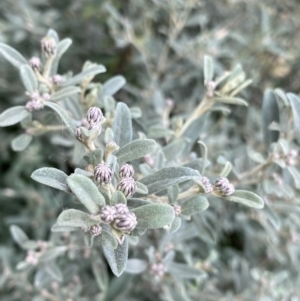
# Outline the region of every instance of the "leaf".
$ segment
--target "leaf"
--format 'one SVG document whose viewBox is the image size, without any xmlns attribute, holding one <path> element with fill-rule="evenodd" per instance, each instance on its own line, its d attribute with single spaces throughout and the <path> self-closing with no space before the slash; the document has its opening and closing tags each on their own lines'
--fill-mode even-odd
<svg viewBox="0 0 300 301">
<path fill-rule="evenodd" d="M 79 226 L 73 227 L 75 226 L 68 226 L 69 223 L 67 222 L 61 222 L 60 224 L 56 223 L 51 227 L 51 231 L 54 232 L 66 232 L 77 231 Z"/>
<path fill-rule="evenodd" d="M 118 277 L 123 273 L 125 269 L 127 264 L 128 254 L 128 243 L 127 238 L 126 236 L 123 242 L 123 243 L 118 245 L 118 247 L 114 250 L 111 249 L 104 246 L 103 247 L 103 251 L 109 265 L 114 275 Z"/>
<path fill-rule="evenodd" d="M 45 102 L 44 104 L 49 107 L 57 113 L 60 117 L 66 126 L 69 132 L 70 132 L 74 137 L 77 129 L 77 128 L 73 120 L 63 108 L 57 104 L 56 104 L 52 102 Z"/>
<path fill-rule="evenodd" d="M 168 268 L 169 273 L 170 273 L 177 277 L 182 278 L 193 279 L 197 279 L 201 278 L 206 277 L 206 273 L 203 271 L 199 269 L 189 266 L 188 265 L 174 262 L 171 263 Z"/>
<path fill-rule="evenodd" d="M 155 150 L 156 146 L 156 142 L 154 140 L 150 139 L 138 139 L 131 142 L 130 142 L 119 149 L 115 154 L 116 158 L 117 157 L 119 165 L 120 164 L 126 162 L 128 162 L 142 157 L 150 153 Z"/>
<path fill-rule="evenodd" d="M 104 141 L 106 145 L 107 144 L 113 141 L 114 141 L 114 133 L 113 131 L 109 126 L 105 131 Z"/>
<path fill-rule="evenodd" d="M 142 110 L 138 107 L 131 107 L 130 110 L 131 115 L 132 119 L 137 119 L 142 117 Z"/>
<path fill-rule="evenodd" d="M 0 126 L 3 127 L 13 125 L 23 120 L 31 115 L 31 113 L 24 107 L 26 106 L 17 106 L 10 108 L 1 113 L 0 118 Z"/>
<path fill-rule="evenodd" d="M 50 263 L 45 265 L 45 269 L 46 271 L 51 277 L 60 282 L 61 281 L 63 280 L 63 276 L 61 271 L 57 265 L 53 262 Z"/>
<path fill-rule="evenodd" d="M 98 74 L 101 73 L 106 72 L 106 68 L 105 67 L 101 65 L 98 65 L 87 69 L 79 74 L 71 78 L 64 81 L 59 85 L 63 87 L 76 85 L 82 82 L 88 78 L 93 77 Z"/>
<path fill-rule="evenodd" d="M 214 63 L 211 57 L 206 55 L 204 57 L 204 78 L 205 82 L 208 82 L 212 80 L 213 79 L 214 69 Z"/>
<path fill-rule="evenodd" d="M 68 247 L 66 246 L 58 246 L 60 247 L 55 247 L 51 249 L 46 251 L 39 257 L 39 261 L 41 262 L 45 262 L 50 261 L 63 254 L 68 250 Z"/>
<path fill-rule="evenodd" d="M 232 166 L 230 162 L 228 160 L 225 164 L 223 169 L 219 175 L 219 177 L 227 177 L 230 172 L 232 168 Z"/>
<path fill-rule="evenodd" d="M 115 94 L 118 91 L 126 84 L 126 80 L 123 76 L 119 75 L 115 76 L 106 81 L 103 85 L 103 87 L 100 94 L 100 98 L 104 97 L 105 96 L 111 96 Z"/>
<path fill-rule="evenodd" d="M 96 255 L 92 257 L 91 262 L 91 267 L 96 281 L 101 291 L 106 291 L 108 287 L 108 279 L 109 279 L 107 270 L 107 266 L 102 259 L 100 255 L 99 257 L 98 254 L 94 254 Z"/>
<path fill-rule="evenodd" d="M 139 182 L 136 182 L 137 187 L 136 192 L 142 194 L 147 194 L 148 192 L 148 188 L 143 184 Z"/>
<path fill-rule="evenodd" d="M 77 94 L 81 92 L 81 89 L 78 87 L 74 86 L 70 86 L 62 89 L 52 94 L 50 100 L 55 102 L 66 98 L 72 96 L 72 95 Z"/>
<path fill-rule="evenodd" d="M 30 240 L 29 239 L 28 237 L 20 227 L 16 225 L 11 225 L 10 228 L 10 232 L 14 240 L 19 246 L 23 248 L 23 244 Z"/>
<path fill-rule="evenodd" d="M 77 197 L 82 204 L 93 214 L 95 214 L 99 213 L 100 208 L 105 205 L 105 200 L 101 193 L 99 191 L 97 187 L 93 182 L 93 181 L 86 177 L 81 175 L 77 175 L 73 174 L 67 178 L 67 182 L 69 186 L 72 191 Z"/>
<path fill-rule="evenodd" d="M 180 183 L 189 180 L 201 180 L 201 176 L 199 172 L 190 168 L 186 167 L 166 167 L 152 174 L 141 179 L 140 182 L 145 185 L 148 189 L 148 194 L 152 194 L 165 189 L 172 185 Z"/>
<path fill-rule="evenodd" d="M 295 187 L 298 189 L 300 189 L 300 174 L 298 170 L 293 166 L 288 166 L 287 168 L 290 173 L 291 174 L 293 178 L 295 183 Z"/>
<path fill-rule="evenodd" d="M 57 221 L 56 227 L 61 226 L 74 227 L 79 228 L 77 227 L 82 228 L 86 230 L 90 227 L 96 224 L 99 224 L 99 219 L 94 218 L 92 217 L 88 214 L 84 212 L 74 209 L 68 209 L 66 210 L 65 210 L 58 216 Z"/>
<path fill-rule="evenodd" d="M 155 126 L 151 126 L 148 131 L 148 137 L 156 139 L 162 138 L 170 136 L 174 134 L 174 131 L 171 130 L 166 128 L 159 125 L 153 125 Z"/>
<path fill-rule="evenodd" d="M 232 104 L 239 105 L 248 106 L 248 103 L 244 100 L 240 98 L 230 97 L 216 97 L 212 99 L 215 101 L 220 102 L 228 104 Z"/>
<path fill-rule="evenodd" d="M 270 145 L 270 144 L 277 141 L 279 137 L 279 132 L 277 131 L 273 131 L 269 130 L 269 125 L 273 122 L 279 123 L 279 110 L 276 98 L 276 96 L 272 90 L 268 89 L 264 92 L 262 108 L 263 118 L 263 135 L 265 144 L 268 149 Z"/>
<path fill-rule="evenodd" d="M 100 236 L 99 237 L 100 243 L 101 241 L 102 246 L 108 249 L 112 249 L 112 250 L 117 248 L 118 246 L 118 242 L 116 238 L 109 232 L 105 230 L 102 230 L 102 232 Z"/>
<path fill-rule="evenodd" d="M 293 115 L 294 131 L 294 135 L 298 143 L 300 143 L 300 99 L 296 95 L 291 93 L 287 93 L 287 96 L 290 102 Z"/>
<path fill-rule="evenodd" d="M 33 137 L 30 135 L 26 134 L 22 134 L 13 139 L 11 145 L 13 150 L 16 151 L 21 151 L 25 150 L 32 140 Z"/>
<path fill-rule="evenodd" d="M 226 200 L 235 202 L 251 207 L 259 209 L 262 209 L 264 206 L 264 201 L 257 195 L 251 192 L 242 190 L 236 190 L 232 195 L 228 196 L 222 196 L 222 198 L 226 199 Z"/>
<path fill-rule="evenodd" d="M 181 209 L 181 214 L 187 216 L 188 216 L 201 212 L 205 210 L 209 207 L 209 204 L 206 198 L 199 195 L 198 195 L 189 199 L 182 204 Z"/>
<path fill-rule="evenodd" d="M 68 177 L 65 173 L 60 170 L 53 168 L 49 167 L 46 167 L 35 170 L 31 175 L 31 178 L 36 181 L 45 185 L 61 190 L 66 192 L 70 192 L 70 191 L 67 185 L 67 177 Z"/>
<path fill-rule="evenodd" d="M 20 68 L 23 64 L 27 64 L 27 60 L 16 50 L 13 48 L 3 43 L 0 43 L 0 52 L 4 57 L 6 59 L 15 67 Z"/>
<path fill-rule="evenodd" d="M 57 49 L 57 53 L 53 61 L 53 63 L 51 69 L 51 74 L 54 75 L 57 73 L 58 67 L 59 62 L 64 53 L 66 52 L 71 45 L 72 44 L 72 40 L 68 38 L 56 42 L 58 42 Z"/>
<path fill-rule="evenodd" d="M 172 234 L 179 230 L 179 229 L 181 226 L 181 218 L 177 216 L 178 217 L 175 217 L 169 229 L 169 233 Z"/>
<path fill-rule="evenodd" d="M 138 229 L 151 229 L 162 228 L 163 226 L 170 225 L 174 219 L 175 217 L 174 209 L 170 205 L 164 204 L 150 204 L 143 206 L 131 210 L 136 215 L 138 223 L 136 227 Z"/>
<path fill-rule="evenodd" d="M 112 130 L 113 128 L 114 136 L 114 140 L 118 146 L 122 147 L 132 141 L 132 125 L 131 114 L 129 109 L 125 103 L 119 102 L 116 107 L 113 125 Z"/>
<path fill-rule="evenodd" d="M 150 201 L 137 198 L 131 198 L 127 200 L 127 206 L 130 208 L 135 208 L 149 204 L 151 204 L 151 202 Z"/>
<path fill-rule="evenodd" d="M 111 197 L 110 204 L 111 205 L 115 205 L 119 203 L 127 204 L 127 200 L 123 193 L 122 192 L 117 190 L 117 191 L 114 192 Z"/>
<path fill-rule="evenodd" d="M 175 185 L 173 185 L 167 188 L 167 191 L 169 202 L 172 204 L 176 201 L 179 193 L 179 187 L 176 183 Z"/>
<path fill-rule="evenodd" d="M 180 138 L 173 141 L 167 145 L 162 148 L 163 153 L 167 161 L 170 161 L 174 159 L 179 157 L 182 153 L 185 147 L 186 147 L 186 143 L 184 138 Z"/>
<path fill-rule="evenodd" d="M 20 75 L 25 88 L 26 88 L 27 91 L 31 93 L 37 91 L 38 85 L 38 83 L 35 75 L 31 67 L 27 64 L 26 65 L 22 65 L 20 68 Z"/>
<path fill-rule="evenodd" d="M 132 274 L 139 274 L 144 272 L 145 271 L 146 271 L 148 265 L 147 261 L 139 259 L 130 259 L 127 261 L 127 265 L 125 271 L 126 272 Z"/>
</svg>

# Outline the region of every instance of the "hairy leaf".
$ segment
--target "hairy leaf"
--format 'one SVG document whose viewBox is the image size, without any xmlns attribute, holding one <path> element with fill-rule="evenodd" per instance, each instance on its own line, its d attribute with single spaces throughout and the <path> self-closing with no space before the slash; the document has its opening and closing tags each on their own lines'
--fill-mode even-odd
<svg viewBox="0 0 300 301">
<path fill-rule="evenodd" d="M 3 127 L 13 125 L 23 120 L 31 115 L 31 113 L 23 106 L 14 106 L 16 107 L 12 107 L 6 110 L 0 114 L 0 126 Z"/>
</svg>

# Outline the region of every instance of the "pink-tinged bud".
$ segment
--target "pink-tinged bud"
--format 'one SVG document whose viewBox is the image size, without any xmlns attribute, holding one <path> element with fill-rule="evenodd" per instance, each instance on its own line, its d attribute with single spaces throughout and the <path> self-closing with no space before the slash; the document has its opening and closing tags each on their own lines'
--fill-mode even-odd
<svg viewBox="0 0 300 301">
<path fill-rule="evenodd" d="M 28 101 L 25 106 L 26 109 L 31 112 L 34 111 L 36 111 L 44 108 L 44 107 L 43 103 L 39 100 L 35 100 L 37 101 Z"/>
<path fill-rule="evenodd" d="M 120 203 L 114 206 L 114 207 L 116 211 L 116 216 L 120 214 L 123 214 L 129 212 L 129 210 L 126 204 Z"/>
<path fill-rule="evenodd" d="M 169 98 L 167 98 L 165 103 L 167 108 L 172 109 L 174 107 L 175 103 L 173 99 Z"/>
<path fill-rule="evenodd" d="M 120 231 L 127 233 L 129 233 L 136 227 L 137 223 L 137 219 L 134 213 L 132 212 L 124 212 L 126 213 L 117 215 L 113 223 L 114 228 Z"/>
<path fill-rule="evenodd" d="M 181 206 L 177 205 L 173 205 L 173 208 L 175 212 L 175 215 L 178 216 L 181 214 Z"/>
<path fill-rule="evenodd" d="M 32 92 L 30 95 L 30 100 L 32 101 L 36 101 L 40 100 L 40 95 L 38 91 L 34 91 L 36 92 Z"/>
<path fill-rule="evenodd" d="M 29 61 L 29 63 L 30 67 L 34 70 L 39 70 L 37 71 L 41 70 L 42 65 L 41 60 L 37 57 L 32 57 Z"/>
<path fill-rule="evenodd" d="M 51 97 L 49 93 L 44 93 L 43 92 L 42 97 L 44 101 L 49 101 Z"/>
<path fill-rule="evenodd" d="M 102 231 L 102 227 L 99 225 L 94 225 L 90 227 L 90 234 L 93 236 L 98 236 L 100 235 Z"/>
<path fill-rule="evenodd" d="M 160 278 L 164 276 L 166 269 L 163 263 L 159 262 L 157 263 L 153 263 L 150 267 L 150 274 L 151 274 Z"/>
<path fill-rule="evenodd" d="M 207 177 L 202 177 L 201 181 L 205 188 L 205 193 L 209 194 L 210 193 L 213 191 L 213 185 L 212 185 Z"/>
<path fill-rule="evenodd" d="M 27 253 L 27 255 L 25 259 L 26 262 L 30 264 L 35 266 L 36 265 L 38 264 L 39 254 L 39 253 L 33 250 L 29 250 Z"/>
<path fill-rule="evenodd" d="M 119 171 L 119 174 L 122 178 L 127 177 L 133 177 L 134 173 L 134 170 L 132 165 L 128 164 L 123 164 L 125 165 L 122 165 Z"/>
<path fill-rule="evenodd" d="M 116 214 L 116 208 L 113 206 L 105 205 L 101 210 L 100 216 L 102 221 L 105 223 L 112 223 L 110 222 L 114 221 Z"/>
<path fill-rule="evenodd" d="M 117 187 L 117 190 L 121 191 L 125 196 L 126 197 L 130 197 L 135 193 L 137 186 L 135 180 L 132 178 L 126 177 L 128 178 L 123 178 L 120 182 Z"/>
<path fill-rule="evenodd" d="M 154 160 L 152 156 L 148 154 L 147 156 L 146 154 L 143 158 L 145 163 L 149 165 L 151 167 L 155 166 L 154 165 Z"/>
<path fill-rule="evenodd" d="M 214 184 L 214 190 L 218 193 L 225 196 L 228 196 L 234 193 L 235 189 L 233 185 L 234 184 L 229 183 L 228 179 L 224 177 L 221 177 L 217 179 Z"/>
<path fill-rule="evenodd" d="M 101 131 L 102 131 L 102 127 L 100 123 L 90 123 L 88 127 L 88 131 L 89 130 L 97 129 L 99 133 L 98 135 L 100 135 Z"/>
<path fill-rule="evenodd" d="M 57 44 L 54 38 L 53 38 L 49 36 L 45 36 L 41 41 L 41 46 L 43 54 L 48 58 L 57 56 L 56 55 L 57 49 Z"/>
<path fill-rule="evenodd" d="M 294 149 L 292 150 L 288 153 L 288 157 L 295 159 L 298 155 L 298 151 Z"/>
<path fill-rule="evenodd" d="M 52 79 L 51 78 L 53 84 L 55 85 L 59 85 L 62 81 L 63 79 L 61 75 L 57 74 L 53 76 Z"/>
<path fill-rule="evenodd" d="M 112 178 L 112 171 L 111 167 L 107 164 L 105 163 L 101 163 L 96 166 L 94 170 L 94 177 L 95 181 L 101 185 L 104 184 L 108 184 L 111 182 Z"/>
<path fill-rule="evenodd" d="M 103 118 L 103 114 L 100 108 L 94 107 L 92 107 L 88 110 L 86 118 L 89 123 L 92 124 L 90 123 L 96 124 L 101 122 Z"/>
<path fill-rule="evenodd" d="M 119 146 L 113 141 L 112 141 L 107 144 L 106 145 L 106 149 L 108 153 L 111 153 L 118 150 L 119 148 Z"/>
</svg>

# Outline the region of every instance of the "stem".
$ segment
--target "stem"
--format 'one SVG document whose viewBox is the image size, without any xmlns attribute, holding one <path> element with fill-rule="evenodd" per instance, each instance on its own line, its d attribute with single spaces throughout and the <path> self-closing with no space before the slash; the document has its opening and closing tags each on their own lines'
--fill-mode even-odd
<svg viewBox="0 0 300 301">
<path fill-rule="evenodd" d="M 245 172 L 241 174 L 240 174 L 238 178 L 241 179 L 248 177 L 255 174 L 269 166 L 271 163 L 272 162 L 267 162 L 263 164 L 261 164 L 259 165 L 254 167 L 254 168 L 249 171 Z"/>
<path fill-rule="evenodd" d="M 49 57 L 46 61 L 44 69 L 43 76 L 46 79 L 48 79 L 51 69 L 51 68 L 53 61 L 53 57 Z"/>
<path fill-rule="evenodd" d="M 95 151 L 96 148 L 94 142 L 92 141 L 86 141 L 88 142 L 84 143 L 85 147 L 91 152 Z"/>
<path fill-rule="evenodd" d="M 35 73 L 37 80 L 41 83 L 45 84 L 49 89 L 51 93 L 53 92 L 53 88 L 51 83 L 45 78 L 41 75 L 39 71 L 35 70 Z"/>
</svg>

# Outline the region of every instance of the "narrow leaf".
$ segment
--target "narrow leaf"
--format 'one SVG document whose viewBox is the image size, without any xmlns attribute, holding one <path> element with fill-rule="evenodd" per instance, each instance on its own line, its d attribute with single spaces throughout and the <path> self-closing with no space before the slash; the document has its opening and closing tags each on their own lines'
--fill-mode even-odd
<svg viewBox="0 0 300 301">
<path fill-rule="evenodd" d="M 29 241 L 29 239 L 28 237 L 20 227 L 16 225 L 11 225 L 10 227 L 10 231 L 13 238 L 16 243 L 21 247 L 23 247 L 23 244 L 27 241 Z"/>
<path fill-rule="evenodd" d="M 25 118 L 30 116 L 32 114 L 23 106 L 16 106 L 11 108 L 10 108 L 5 111 L 1 113 L 0 118 L 0 126 L 3 127 L 13 125 L 25 119 Z"/>
<path fill-rule="evenodd" d="M 144 272 L 145 271 L 146 271 L 148 265 L 147 261 L 139 259 L 130 259 L 127 261 L 127 265 L 125 271 L 126 272 L 132 274 L 139 274 Z"/>
<path fill-rule="evenodd" d="M 213 79 L 214 67 L 213 61 L 211 57 L 206 55 L 204 57 L 204 78 L 205 82 L 211 81 Z"/>
<path fill-rule="evenodd" d="M 60 90 L 51 95 L 51 99 L 50 100 L 55 102 L 66 98 L 72 96 L 72 95 L 80 93 L 81 89 L 79 87 L 73 86 L 69 86 L 71 87 L 67 87 Z"/>
<path fill-rule="evenodd" d="M 224 167 L 219 176 L 222 177 L 227 177 L 230 172 L 232 168 L 232 166 L 230 162 L 228 161 L 227 161 L 224 166 Z"/>
<path fill-rule="evenodd" d="M 11 47 L 3 43 L 0 43 L 0 53 L 15 67 L 20 68 L 23 64 L 27 64 L 27 61 L 18 51 Z"/>
<path fill-rule="evenodd" d="M 101 91 L 100 98 L 104 97 L 105 96 L 111 96 L 115 94 L 117 92 L 126 84 L 126 80 L 123 76 L 119 75 L 118 75 L 111 78 L 103 84 L 103 87 Z"/>
<path fill-rule="evenodd" d="M 228 104 L 232 104 L 239 105 L 248 106 L 248 103 L 244 100 L 240 98 L 230 97 L 215 97 L 214 99 L 215 101 L 224 103 Z"/>
<path fill-rule="evenodd" d="M 224 199 L 235 202 L 251 207 L 259 209 L 262 209 L 264 206 L 264 201 L 257 195 L 251 192 L 247 191 L 240 190 L 236 190 L 232 195 L 225 197 L 223 196 Z"/>
<path fill-rule="evenodd" d="M 39 261 L 41 262 L 45 262 L 50 261 L 63 254 L 68 250 L 68 247 L 66 246 L 58 246 L 60 247 L 55 247 L 45 252 L 39 257 Z"/>
<path fill-rule="evenodd" d="M 181 207 L 181 213 L 182 215 L 189 216 L 203 211 L 207 209 L 209 206 L 208 200 L 206 198 L 199 195 L 191 198 L 184 202 Z"/>
<path fill-rule="evenodd" d="M 35 91 L 37 91 L 38 85 L 38 83 L 35 75 L 31 67 L 27 64 L 26 65 L 22 65 L 20 68 L 20 75 L 25 88 L 26 88 L 27 91 L 31 93 Z"/>
<path fill-rule="evenodd" d="M 295 94 L 289 93 L 288 92 L 287 96 L 290 102 L 292 110 L 293 116 L 294 131 L 294 135 L 298 143 L 300 144 L 300 99 Z"/>
<path fill-rule="evenodd" d="M 189 266 L 185 264 L 177 263 L 173 262 L 173 263 L 169 265 L 168 271 L 175 276 L 181 278 L 195 279 L 202 278 L 206 276 L 205 272 L 199 269 L 192 267 Z"/>
</svg>

